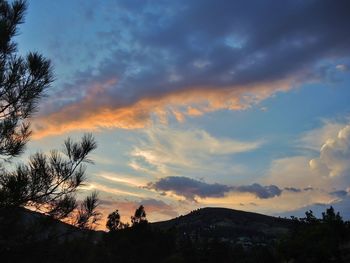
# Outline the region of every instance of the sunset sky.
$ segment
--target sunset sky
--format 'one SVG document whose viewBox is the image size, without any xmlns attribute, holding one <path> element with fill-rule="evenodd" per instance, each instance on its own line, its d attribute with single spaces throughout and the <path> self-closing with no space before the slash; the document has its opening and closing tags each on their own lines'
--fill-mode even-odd
<svg viewBox="0 0 350 263">
<path fill-rule="evenodd" d="M 22 159 L 39 150 L 61 149 L 64 139 L 69 136 L 78 139 L 86 132 L 92 132 L 99 145 L 92 157 L 95 163 L 87 168 L 88 182 L 79 192 L 98 190 L 101 201 L 101 210 L 106 214 L 118 208 L 124 220 L 128 219 L 138 205 L 143 204 L 151 221 L 168 219 L 200 207 L 217 206 L 281 216 L 302 215 L 308 208 L 318 213 L 332 204 L 346 219 L 350 219 L 350 2 L 345 0 L 238 1 L 180 0 L 176 1 L 90 0 L 30 0 L 25 22 L 16 38 L 19 52 L 38 51 L 53 61 L 55 80 L 46 98 L 41 101 L 39 111 L 32 120 L 33 136 Z"/>
</svg>

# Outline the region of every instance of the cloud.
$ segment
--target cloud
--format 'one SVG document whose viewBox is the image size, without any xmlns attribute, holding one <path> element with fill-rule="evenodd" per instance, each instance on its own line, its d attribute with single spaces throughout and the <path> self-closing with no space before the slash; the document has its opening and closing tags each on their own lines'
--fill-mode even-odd
<svg viewBox="0 0 350 263">
<path fill-rule="evenodd" d="M 337 66 L 336 64 L 336 69 L 343 72 L 349 71 L 349 66 L 345 64 L 338 64 Z"/>
<path fill-rule="evenodd" d="M 343 176 L 347 176 L 350 171 L 350 125 L 346 125 L 346 126 L 339 130 L 337 136 L 328 139 L 322 146 L 320 150 L 320 156 L 311 160 L 310 163 L 310 167 L 314 170 L 321 174 L 326 175 L 332 177 Z"/>
<path fill-rule="evenodd" d="M 299 139 L 295 141 L 296 148 L 301 150 L 302 155 L 296 155 L 273 160 L 263 182 L 266 183 L 273 183 L 279 185 L 284 186 L 286 190 L 291 186 L 304 191 L 310 190 L 323 189 L 330 193 L 332 188 L 344 188 L 344 184 L 350 183 L 346 179 L 346 174 L 350 167 L 348 160 L 350 157 L 350 134 L 349 117 L 345 116 L 336 120 L 323 119 L 321 123 L 321 126 L 301 134 Z"/>
<path fill-rule="evenodd" d="M 82 72 L 77 73 L 74 78 L 47 102 L 35 124 L 37 137 L 57 134 L 79 129 L 120 128 L 132 129 L 146 127 L 150 122 L 154 114 L 167 117 L 175 114 L 177 119 L 183 121 L 185 116 L 198 116 L 208 112 L 224 109 L 233 110 L 240 110 L 248 108 L 280 91 L 285 91 L 307 81 L 313 81 L 325 78 L 319 70 L 320 64 L 325 62 L 338 65 L 337 60 L 349 56 L 350 44 L 347 35 L 349 20 L 348 12 L 349 3 L 344 0 L 334 2 L 322 1 L 269 1 L 249 3 L 242 1 L 183 1 L 174 2 L 162 1 L 153 2 L 145 1 L 137 4 L 121 1 L 106 4 L 105 9 L 94 14 L 94 20 L 99 21 L 99 14 L 109 21 L 107 28 L 95 36 L 102 44 L 104 56 L 101 62 Z M 97 53 L 95 49 L 90 52 Z"/>
<path fill-rule="evenodd" d="M 145 179 L 141 177 L 142 178 L 135 178 L 135 176 L 129 174 L 125 174 L 115 173 L 102 171 L 94 175 L 98 178 L 102 178 L 108 181 L 109 182 L 125 185 L 133 187 L 137 187 L 141 186 L 144 182 Z"/>
<path fill-rule="evenodd" d="M 154 183 L 148 183 L 147 188 L 162 192 L 171 191 L 180 196 L 184 196 L 186 199 L 194 201 L 196 196 L 203 198 L 210 197 L 222 197 L 231 190 L 231 187 L 226 185 L 220 184 L 210 184 L 196 180 L 186 177 L 181 177 L 172 176 L 168 177 L 162 178 L 160 180 Z"/>
<path fill-rule="evenodd" d="M 284 190 L 297 193 L 303 191 L 301 189 L 293 187 L 285 187 Z"/>
<path fill-rule="evenodd" d="M 276 184 L 285 187 L 292 187 L 306 191 L 304 188 L 321 188 L 325 187 L 329 184 L 329 180 L 325 178 L 320 178 L 320 175 L 312 171 L 309 166 L 310 157 L 306 156 L 293 156 L 291 157 L 287 157 L 274 160 L 271 162 L 270 167 L 263 181 L 266 184 Z"/>
<path fill-rule="evenodd" d="M 330 193 L 332 188 L 343 188 L 349 184 L 349 179 L 347 175 L 350 170 L 350 165 L 348 161 L 350 157 L 350 127 L 348 124 L 348 118 L 343 118 L 343 120 L 336 121 L 328 120 L 323 120 L 321 127 L 308 131 L 302 134 L 300 139 L 296 142 L 296 146 L 303 149 L 304 155 L 294 156 L 273 160 L 271 164 L 270 169 L 266 178 L 265 183 L 273 182 L 279 185 L 284 185 L 285 187 L 292 186 L 305 191 L 308 190 L 323 189 Z"/>
<path fill-rule="evenodd" d="M 330 194 L 340 198 L 345 197 L 348 193 L 347 191 L 343 190 L 340 190 L 336 191 L 330 192 Z"/>
<path fill-rule="evenodd" d="M 182 196 L 191 201 L 195 201 L 197 197 L 204 198 L 208 198 L 212 197 L 217 198 L 223 197 L 230 192 L 243 193 L 250 193 L 261 199 L 266 199 L 281 195 L 282 190 L 275 186 L 276 185 L 262 186 L 259 184 L 255 183 L 251 185 L 233 186 L 226 185 L 217 183 L 211 184 L 201 181 L 196 180 L 188 177 L 169 176 L 169 177 L 162 178 L 157 181 L 153 183 L 149 183 L 146 187 L 149 189 L 153 189 L 160 192 L 172 192 L 179 196 Z"/>
<path fill-rule="evenodd" d="M 200 174 L 204 176 L 211 174 L 214 172 L 218 175 L 237 172 L 245 168 L 227 161 L 229 157 L 233 155 L 251 151 L 261 147 L 262 142 L 258 141 L 241 141 L 228 138 L 215 137 L 204 130 L 198 129 L 192 129 L 186 130 L 170 128 L 164 127 L 148 129 L 144 132 L 145 137 L 141 137 L 139 142 L 130 154 L 131 158 L 130 166 L 134 169 L 149 173 L 155 176 L 188 173 Z"/>
<path fill-rule="evenodd" d="M 332 121 L 330 120 L 323 120 L 322 122 L 322 126 L 318 128 L 308 131 L 303 134 L 299 140 L 299 147 L 308 149 L 313 150 L 319 152 L 319 151 L 322 146 L 329 138 L 333 138 L 336 137 L 340 129 L 344 127 L 344 123 Z"/>
<path fill-rule="evenodd" d="M 325 204 L 330 205 L 342 203 L 344 207 L 349 200 L 348 195 L 349 189 L 343 190 L 348 187 L 350 182 L 348 174 L 350 170 L 349 162 L 350 154 L 350 126 L 345 124 L 349 121 L 345 117 L 345 120 L 339 121 L 324 120 L 322 126 L 316 129 L 311 130 L 301 135 L 301 139 L 296 142 L 296 146 L 303 149 L 304 155 L 294 156 L 273 160 L 265 178 L 261 181 L 265 184 L 273 183 L 285 187 L 280 200 L 281 206 L 284 202 L 289 207 L 284 207 L 279 211 L 286 210 L 284 211 L 293 210 L 288 214 L 293 214 L 293 211 L 305 212 L 307 207 L 314 207 L 315 204 Z"/>
<path fill-rule="evenodd" d="M 263 199 L 274 198 L 272 197 L 279 196 L 282 192 L 282 190 L 278 187 L 274 185 L 265 186 L 261 186 L 260 184 L 255 183 L 251 185 L 237 186 L 239 187 L 232 187 L 232 190 L 236 192 L 248 193 L 252 193 L 253 194 L 257 197 Z"/>
<path fill-rule="evenodd" d="M 167 123 L 169 116 L 173 116 L 179 121 L 184 121 L 187 116 L 191 117 L 200 116 L 206 113 L 224 109 L 233 110 L 242 110 L 246 109 L 270 96 L 277 91 L 285 91 L 289 89 L 290 80 L 282 81 L 274 83 L 263 83 L 249 87 L 225 88 L 217 90 L 206 87 L 195 89 L 189 88 L 185 90 L 170 92 L 161 96 L 154 95 L 153 97 L 145 98 L 141 98 L 131 103 L 124 101 L 119 98 L 115 101 L 113 95 L 106 91 L 113 89 L 113 79 L 107 80 L 99 84 L 93 83 L 94 84 L 86 83 L 87 89 L 85 96 L 76 101 L 63 104 L 61 108 L 57 109 L 52 108 L 59 96 L 54 96 L 52 101 L 50 100 L 41 107 L 47 109 L 33 120 L 34 133 L 33 137 L 37 139 L 47 136 L 60 134 L 77 130 L 94 130 L 118 128 L 127 129 L 137 129 L 149 127 L 156 120 L 163 124 Z M 106 83 L 110 86 L 105 89 Z"/>
<path fill-rule="evenodd" d="M 118 196 L 129 196 L 133 197 L 144 198 L 145 196 L 145 194 L 144 193 L 140 193 L 140 191 L 135 191 L 135 187 L 133 190 L 134 191 L 128 191 L 120 189 L 113 187 L 107 186 L 103 184 L 95 182 L 93 182 L 86 184 L 87 185 L 81 187 L 82 190 L 93 190 L 102 191 L 102 192 Z"/>
</svg>

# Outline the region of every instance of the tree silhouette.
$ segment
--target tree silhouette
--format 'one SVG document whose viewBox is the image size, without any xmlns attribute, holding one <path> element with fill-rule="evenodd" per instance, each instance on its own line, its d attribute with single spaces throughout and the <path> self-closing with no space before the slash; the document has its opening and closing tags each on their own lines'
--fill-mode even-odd
<svg viewBox="0 0 350 263">
<path fill-rule="evenodd" d="M 5 208 L 32 206 L 59 220 L 66 217 L 74 210 L 78 210 L 77 224 L 82 227 L 98 218 L 96 210 L 97 204 L 97 197 L 94 193 L 82 202 L 81 206 L 78 208 L 75 196 L 77 190 L 85 181 L 85 163 L 91 162 L 88 158 L 89 153 L 97 147 L 96 143 L 92 135 L 83 135 L 81 142 L 74 142 L 69 138 L 65 141 L 63 153 L 51 150 L 50 154 L 37 153 L 31 156 L 28 164 L 21 164 L 13 171 L 5 171 L 4 162 L 18 156 L 22 153 L 31 133 L 29 119 L 36 110 L 40 99 L 53 80 L 53 75 L 50 61 L 37 53 L 29 53 L 26 57 L 18 56 L 17 51 L 17 45 L 12 38 L 17 35 L 18 27 L 24 20 L 24 14 L 27 7 L 25 0 L 15 0 L 10 4 L 6 1 L 0 0 L 0 160 L 0 204 L 0 208 Z"/>
<path fill-rule="evenodd" d="M 31 132 L 28 118 L 35 112 L 39 100 L 43 95 L 44 91 L 48 88 L 53 80 L 53 76 L 50 61 L 46 59 L 41 55 L 37 53 L 29 53 L 26 57 L 22 57 L 17 54 L 17 45 L 11 39 L 17 35 L 18 27 L 23 21 L 26 5 L 26 1 L 14 1 L 10 5 L 6 1 L 0 0 L 0 159 L 7 160 L 20 155 L 23 151 Z"/>
<path fill-rule="evenodd" d="M 322 220 L 324 223 L 333 224 L 342 224 L 344 223 L 341 216 L 339 212 L 335 213 L 334 209 L 331 205 L 330 208 L 326 209 L 326 211 L 324 212 L 322 212 Z"/>
<path fill-rule="evenodd" d="M 332 206 L 326 209 L 326 211 L 322 213 L 322 218 L 320 219 L 316 218 L 311 210 L 310 210 L 305 213 L 306 217 L 295 220 L 296 228 L 287 235 L 279 244 L 278 249 L 283 261 L 308 262 L 348 262 L 341 260 L 341 255 L 348 252 L 341 247 L 349 241 L 349 229 L 346 224 L 342 219 L 338 211 L 336 214 Z"/>
<path fill-rule="evenodd" d="M 135 226 L 141 224 L 147 224 L 148 222 L 146 218 L 146 213 L 143 205 L 139 205 L 141 206 L 135 210 L 134 216 L 131 216 L 131 220 L 132 226 Z"/>
<path fill-rule="evenodd" d="M 84 201 L 80 204 L 80 206 L 78 210 L 78 214 L 77 219 L 75 225 L 79 227 L 79 228 L 88 229 L 93 229 L 98 220 L 99 221 L 101 217 L 101 213 L 97 211 L 96 210 L 96 209 L 98 205 L 98 201 L 97 192 L 93 192 L 91 195 L 86 197 Z"/>
<path fill-rule="evenodd" d="M 120 219 L 120 215 L 118 210 L 115 210 L 115 211 L 109 214 L 108 217 L 107 221 L 106 226 L 109 231 L 115 231 L 119 229 L 119 226 L 121 222 Z"/>
<path fill-rule="evenodd" d="M 311 210 L 307 211 L 305 213 L 305 219 L 304 217 L 301 221 L 306 223 L 309 224 L 314 224 L 319 223 L 319 219 L 317 219 L 313 213 L 313 211 Z"/>
<path fill-rule="evenodd" d="M 5 172 L 0 175 L 0 205 L 7 207 L 32 206 L 58 219 L 66 218 L 77 206 L 76 199 L 74 195 L 77 190 L 85 181 L 85 165 L 82 163 L 92 163 L 88 158 L 88 154 L 98 146 L 91 134 L 83 135 L 81 142 L 77 143 L 68 138 L 65 142 L 65 149 L 63 153 L 56 151 L 52 151 L 48 156 L 41 153 L 37 153 L 30 157 L 28 165 L 20 164 L 14 172 Z M 82 203 L 81 214 L 91 214 L 91 208 L 95 207 L 97 203 L 97 197 L 94 193 Z"/>
</svg>

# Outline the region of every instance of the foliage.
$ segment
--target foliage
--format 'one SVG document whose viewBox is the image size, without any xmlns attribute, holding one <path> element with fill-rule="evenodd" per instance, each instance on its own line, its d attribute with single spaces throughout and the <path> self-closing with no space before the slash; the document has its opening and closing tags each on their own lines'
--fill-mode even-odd
<svg viewBox="0 0 350 263">
<path fill-rule="evenodd" d="M 0 157 L 4 160 L 9 160 L 13 157 L 19 156 L 22 153 L 31 133 L 30 127 L 28 119 L 36 110 L 39 99 L 43 96 L 44 92 L 50 85 L 53 80 L 53 76 L 50 61 L 46 59 L 41 55 L 37 53 L 29 53 L 26 57 L 22 57 L 17 54 L 17 45 L 11 40 L 18 32 L 18 27 L 23 21 L 24 15 L 26 8 L 26 2 L 20 0 L 14 1 L 10 4 L 5 1 L 0 0 Z"/>
<path fill-rule="evenodd" d="M 115 210 L 115 211 L 109 214 L 107 219 L 106 226 L 109 231 L 114 231 L 118 230 L 121 222 L 120 219 L 119 211 L 117 210 Z"/>
<path fill-rule="evenodd" d="M 17 55 L 17 45 L 12 39 L 18 34 L 18 27 L 24 20 L 24 16 L 27 6 L 25 0 L 15 0 L 10 3 L 0 0 L 0 157 L 3 161 L 0 165 L 0 208 L 34 207 L 57 219 L 66 218 L 74 209 L 78 211 L 77 226 L 86 227 L 98 219 L 98 214 L 95 210 L 97 206 L 97 196 L 93 194 L 85 199 L 78 208 L 75 195 L 79 186 L 82 186 L 85 180 L 85 163 L 91 162 L 88 158 L 89 153 L 96 148 L 96 143 L 92 135 L 83 135 L 81 142 L 74 142 L 69 138 L 65 141 L 63 153 L 51 150 L 50 154 L 37 153 L 31 156 L 28 164 L 21 164 L 13 171 L 6 171 L 4 161 L 8 162 L 22 153 L 31 133 L 29 119 L 37 109 L 39 99 L 43 97 L 45 91 L 50 85 L 53 80 L 52 68 L 50 62 L 41 55 L 33 52 L 24 57 Z"/>
<path fill-rule="evenodd" d="M 326 211 L 322 213 L 322 222 L 329 224 L 336 225 L 340 225 L 344 224 L 344 222 L 341 217 L 339 212 L 335 213 L 334 208 L 331 206 L 330 208 L 326 209 Z"/>
<path fill-rule="evenodd" d="M 91 195 L 86 197 L 80 205 L 77 218 L 75 225 L 80 228 L 87 229 L 92 229 L 97 223 L 101 218 L 101 213 L 96 210 L 99 202 L 98 199 L 97 192 L 93 192 Z"/>
<path fill-rule="evenodd" d="M 91 162 L 88 158 L 88 154 L 97 147 L 96 143 L 94 139 L 91 135 L 84 135 L 80 143 L 73 142 L 70 138 L 66 140 L 64 154 L 57 151 L 52 151 L 49 156 L 42 153 L 37 153 L 30 157 L 29 164 L 25 165 L 23 164 L 19 165 L 15 171 L 3 173 L 0 177 L 0 192 L 1 194 L 0 205 L 5 207 L 28 206 L 33 206 L 58 219 L 65 218 L 77 207 L 76 200 L 74 195 L 78 187 L 84 183 L 85 179 L 85 167 L 83 163 Z M 88 211 L 91 207 L 96 196 L 92 196 L 83 202 L 81 209 Z"/>
<path fill-rule="evenodd" d="M 297 224 L 295 230 L 279 242 L 278 249 L 280 258 L 284 260 L 293 260 L 297 262 L 328 262 L 333 261 L 342 262 L 342 259 L 344 252 L 341 247 L 349 241 L 349 228 L 348 223 L 343 221 L 339 213 L 335 213 L 334 208 L 330 207 L 322 214 L 322 218 L 318 219 L 314 216 L 312 211 L 310 210 L 305 213 L 306 217 L 295 220 Z"/>
<path fill-rule="evenodd" d="M 148 223 L 147 219 L 146 218 L 146 213 L 143 205 L 139 205 L 141 206 L 135 210 L 134 216 L 131 216 L 131 220 L 132 226 L 143 225 Z"/>
</svg>

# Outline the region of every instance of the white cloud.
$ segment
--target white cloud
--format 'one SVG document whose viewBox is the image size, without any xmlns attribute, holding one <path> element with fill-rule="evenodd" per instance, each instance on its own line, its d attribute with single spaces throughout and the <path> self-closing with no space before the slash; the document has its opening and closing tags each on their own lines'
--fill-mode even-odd
<svg viewBox="0 0 350 263">
<path fill-rule="evenodd" d="M 328 139 L 336 137 L 340 129 L 344 127 L 344 123 L 334 122 L 335 121 L 324 120 L 321 128 L 314 129 L 306 132 L 304 133 L 299 141 L 299 145 L 303 148 L 319 151 L 322 146 Z"/>
<path fill-rule="evenodd" d="M 265 211 L 269 213 L 281 213 L 284 211 L 292 211 L 306 207 L 317 203 L 328 204 L 334 203 L 337 199 L 335 196 L 330 194 L 330 192 L 339 189 L 334 187 L 334 182 L 333 178 L 323 176 L 310 168 L 309 163 L 310 158 L 306 156 L 295 156 L 274 160 L 271 165 L 266 177 L 263 181 L 264 184 L 275 184 L 281 188 L 285 187 L 289 188 L 293 187 L 299 191 L 283 191 L 282 195 L 278 198 L 278 202 L 273 202 L 273 204 L 267 200 L 259 200 L 259 202 L 255 202 Z"/>
<path fill-rule="evenodd" d="M 350 172 L 350 130 L 349 117 L 345 117 L 342 121 L 338 121 L 324 120 L 322 127 L 304 133 L 299 142 L 299 146 L 305 149 L 314 150 L 313 157 L 309 158 L 309 162 L 308 165 L 313 174 L 316 175 L 315 181 L 322 182 L 325 186 L 325 180 L 330 187 L 343 189 L 349 186 L 350 180 L 349 174 Z M 315 151 L 318 154 L 315 156 Z"/>
<path fill-rule="evenodd" d="M 278 206 L 280 211 L 300 209 L 317 204 L 333 204 L 341 202 L 344 198 L 334 193 L 345 193 L 349 187 L 350 163 L 350 126 L 340 122 L 324 121 L 323 126 L 319 128 L 304 133 L 298 144 L 299 148 L 301 142 L 304 149 L 310 150 L 305 155 L 293 156 L 272 161 L 270 168 L 262 182 L 265 184 L 275 184 L 281 187 L 294 187 L 302 191 L 297 192 L 290 192 L 284 191 L 279 198 Z M 317 150 L 317 158 L 309 157 L 315 154 Z M 265 206 L 260 201 L 259 206 Z M 269 204 L 266 201 L 265 205 Z"/>
<path fill-rule="evenodd" d="M 140 141 L 139 145 L 135 146 L 131 154 L 132 159 L 129 164 L 132 168 L 140 170 L 147 171 L 151 174 L 162 176 L 178 174 L 184 172 L 188 174 L 195 173 L 211 172 L 215 171 L 215 174 L 231 173 L 245 169 L 239 165 L 234 165 L 228 159 L 231 155 L 251 151 L 257 149 L 263 143 L 258 141 L 252 142 L 244 142 L 227 138 L 216 138 L 205 131 L 197 129 L 189 130 L 181 130 L 162 127 L 163 128 L 155 128 L 151 129 L 146 132 L 146 139 Z"/>
<path fill-rule="evenodd" d="M 138 177 L 133 176 L 135 175 L 127 174 L 115 173 L 103 171 L 98 173 L 95 175 L 98 179 L 99 177 L 109 181 L 117 183 L 131 186 L 135 187 L 139 187 L 144 185 L 147 181 L 146 178 Z"/>
<path fill-rule="evenodd" d="M 348 70 L 349 70 L 349 66 L 345 64 L 338 64 L 337 66 L 336 64 L 336 69 L 340 71 L 344 72 Z"/>
<path fill-rule="evenodd" d="M 82 188 L 82 189 L 89 190 L 94 190 L 101 191 L 108 194 L 112 194 L 113 195 L 123 197 L 121 196 L 140 197 L 145 197 L 145 195 L 135 191 L 134 192 L 121 190 L 114 187 L 107 186 L 96 182 L 92 182 L 94 183 L 89 183 L 87 186 L 83 187 Z"/>
<path fill-rule="evenodd" d="M 350 125 L 346 125 L 346 126 L 339 130 L 337 136 L 328 139 L 322 146 L 320 150 L 320 157 L 310 160 L 310 167 L 314 170 L 327 175 L 331 177 L 342 176 L 348 176 L 350 172 Z"/>
<path fill-rule="evenodd" d="M 295 157 L 290 157 L 278 159 L 273 161 L 268 172 L 268 176 L 264 181 L 264 183 L 271 184 L 275 184 L 281 187 L 292 187 L 303 188 L 310 187 L 319 188 L 324 186 L 324 181 L 320 180 L 318 174 L 312 172 L 309 166 L 309 158 L 304 156 L 293 156 Z"/>
</svg>

